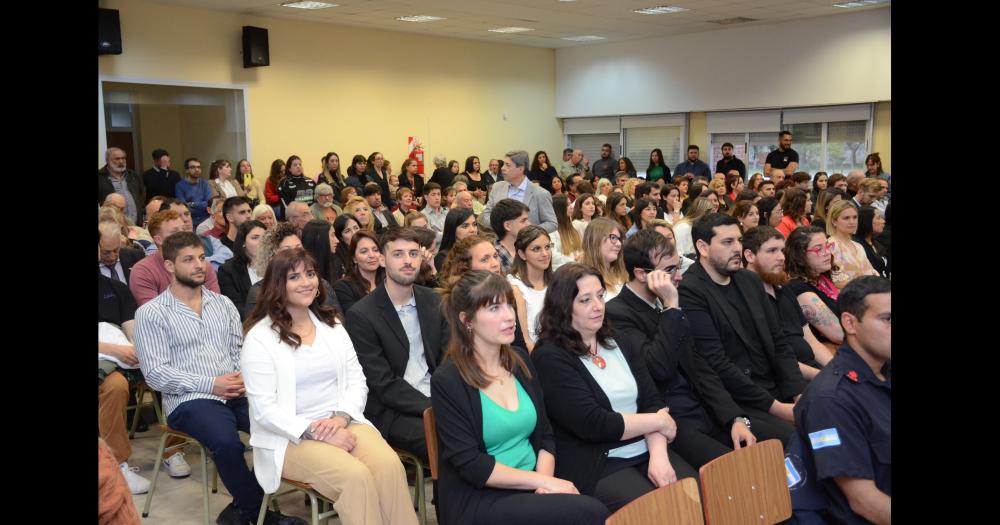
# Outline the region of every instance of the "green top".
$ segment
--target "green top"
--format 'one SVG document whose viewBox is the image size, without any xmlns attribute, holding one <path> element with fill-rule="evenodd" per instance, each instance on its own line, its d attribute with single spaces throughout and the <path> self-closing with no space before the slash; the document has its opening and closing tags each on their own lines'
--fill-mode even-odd
<svg viewBox="0 0 1000 525">
<path fill-rule="evenodd" d="M 481 391 L 480 396 L 483 414 L 483 437 L 488 453 L 505 466 L 522 470 L 533 471 L 536 465 L 537 456 L 529 439 L 537 423 L 537 414 L 533 403 L 519 382 L 515 377 L 515 382 L 518 394 L 518 409 L 512 412 L 499 405 Z"/>
<path fill-rule="evenodd" d="M 663 177 L 664 173 L 664 165 L 659 165 L 654 167 L 647 172 L 647 181 L 655 181 Z"/>
</svg>

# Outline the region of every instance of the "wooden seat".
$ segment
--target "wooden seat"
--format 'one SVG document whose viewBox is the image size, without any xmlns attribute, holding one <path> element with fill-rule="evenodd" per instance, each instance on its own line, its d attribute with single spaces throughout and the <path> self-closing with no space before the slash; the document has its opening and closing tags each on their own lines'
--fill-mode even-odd
<svg viewBox="0 0 1000 525">
<path fill-rule="evenodd" d="M 726 454 L 702 466 L 700 470 L 701 490 L 705 520 L 708 525 L 763 524 L 775 524 L 792 516 L 790 493 L 787 486 L 782 445 L 778 439 L 771 439 Z"/>
<path fill-rule="evenodd" d="M 651 524 L 676 525 L 704 525 L 701 502 L 698 491 L 698 485 L 694 478 L 685 478 L 650 492 L 634 500 L 621 508 L 606 520 L 605 525 L 640 525 Z"/>
<path fill-rule="evenodd" d="M 438 443 L 436 429 L 436 423 L 434 417 L 433 408 L 427 408 L 423 413 L 423 417 L 425 437 L 432 480 L 438 480 Z"/>
</svg>

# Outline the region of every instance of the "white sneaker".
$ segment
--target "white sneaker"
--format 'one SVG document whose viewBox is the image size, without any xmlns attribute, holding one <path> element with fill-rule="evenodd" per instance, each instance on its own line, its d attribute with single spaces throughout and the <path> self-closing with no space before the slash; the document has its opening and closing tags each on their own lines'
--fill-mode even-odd
<svg viewBox="0 0 1000 525">
<path fill-rule="evenodd" d="M 125 479 L 132 494 L 143 494 L 148 492 L 150 485 L 150 481 L 145 478 L 138 475 L 139 467 L 129 467 L 127 462 L 120 463 L 120 470 Z"/>
<path fill-rule="evenodd" d="M 189 476 L 191 473 L 191 468 L 184 458 L 184 453 L 179 451 L 166 460 L 163 460 L 162 466 L 167 469 L 169 476 L 173 478 L 183 478 Z"/>
</svg>

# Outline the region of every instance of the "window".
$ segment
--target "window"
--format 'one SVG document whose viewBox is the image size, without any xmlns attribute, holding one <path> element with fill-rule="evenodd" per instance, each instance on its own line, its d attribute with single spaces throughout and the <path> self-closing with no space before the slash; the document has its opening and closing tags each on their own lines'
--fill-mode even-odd
<svg viewBox="0 0 1000 525">
<path fill-rule="evenodd" d="M 772 151 L 777 149 L 778 131 L 773 132 L 767 132 L 749 133 L 749 150 L 748 161 L 746 161 L 748 178 L 755 173 L 764 173 L 764 167 L 767 155 Z M 793 135 L 793 142 L 795 137 Z"/>
<path fill-rule="evenodd" d="M 649 158 L 653 149 L 660 148 L 663 153 L 665 165 L 673 172 L 674 167 L 681 162 L 681 142 L 682 126 L 664 126 L 662 127 L 638 127 L 625 129 L 625 156 L 629 157 L 635 167 L 639 177 L 645 178 L 647 169 L 649 165 Z"/>
<path fill-rule="evenodd" d="M 850 171 L 856 169 L 865 170 L 864 162 L 868 153 L 866 143 L 867 121 L 836 122 L 828 122 L 827 143 L 827 169 L 828 173 L 839 172 L 846 174 Z"/>
<path fill-rule="evenodd" d="M 784 127 L 792 133 L 793 144 L 792 148 L 798 153 L 799 159 L 797 171 L 805 171 L 811 174 L 822 170 L 823 162 L 823 149 L 822 130 L 823 124 L 817 123 L 808 123 L 804 124 L 794 124 Z"/>
<path fill-rule="evenodd" d="M 585 157 L 590 160 L 591 164 L 600 158 L 600 154 L 603 144 L 607 143 L 612 145 L 614 151 L 618 151 L 620 138 L 619 134 L 602 133 L 600 134 L 579 134 L 569 135 L 569 147 L 583 150 Z M 556 152 L 549 152 L 551 164 L 558 169 L 562 162 L 562 151 Z"/>
<path fill-rule="evenodd" d="M 747 140 L 746 133 L 713 133 L 711 136 L 711 152 L 707 159 L 702 159 L 709 163 L 710 167 L 714 172 L 716 165 L 722 158 L 722 145 L 728 142 L 732 144 L 734 149 L 733 155 L 747 164 Z"/>
</svg>

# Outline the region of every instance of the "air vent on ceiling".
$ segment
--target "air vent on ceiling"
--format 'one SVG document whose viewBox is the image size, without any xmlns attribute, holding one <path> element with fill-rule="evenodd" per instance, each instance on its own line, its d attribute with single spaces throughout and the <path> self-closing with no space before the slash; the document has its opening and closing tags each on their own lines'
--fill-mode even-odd
<svg viewBox="0 0 1000 525">
<path fill-rule="evenodd" d="M 727 25 L 744 23 L 749 22 L 758 21 L 758 19 L 749 18 L 745 17 L 733 17 L 723 19 L 711 20 L 708 22 L 723 25 Z"/>
</svg>

